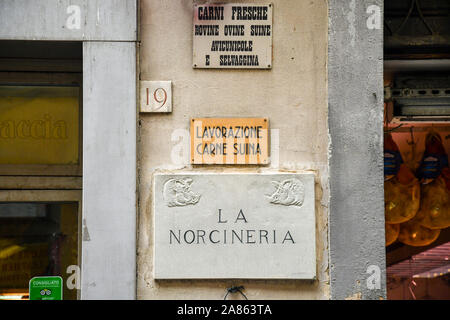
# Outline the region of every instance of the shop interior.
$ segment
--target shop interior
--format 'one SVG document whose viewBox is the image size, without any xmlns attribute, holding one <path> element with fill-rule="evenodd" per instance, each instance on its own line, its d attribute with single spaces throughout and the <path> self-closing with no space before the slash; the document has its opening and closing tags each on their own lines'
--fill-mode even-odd
<svg viewBox="0 0 450 320">
<path fill-rule="evenodd" d="M 71 275 L 67 270 L 80 265 L 80 238 L 82 167 L 82 120 L 82 43 L 42 41 L 0 41 L 0 263 L 0 300 L 25 300 L 29 298 L 29 282 L 31 278 L 42 276 L 60 276 L 65 284 Z M 63 285 L 63 296 L 65 300 L 79 298 L 79 290 Z M 42 300 L 48 298 L 43 293 Z"/>
<path fill-rule="evenodd" d="M 438 0 L 398 0 L 385 2 L 384 17 L 384 171 L 387 280 L 387 298 L 393 300 L 450 299 L 450 172 L 449 168 L 450 142 L 450 2 Z"/>
</svg>

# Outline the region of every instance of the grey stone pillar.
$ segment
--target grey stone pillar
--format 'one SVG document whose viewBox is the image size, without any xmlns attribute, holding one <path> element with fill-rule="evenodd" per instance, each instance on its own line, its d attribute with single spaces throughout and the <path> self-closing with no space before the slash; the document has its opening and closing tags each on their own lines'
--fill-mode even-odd
<svg viewBox="0 0 450 320">
<path fill-rule="evenodd" d="M 330 178 L 331 196 L 329 225 L 330 239 L 330 263 L 331 299 L 375 299 L 386 298 L 385 271 L 384 195 L 383 176 L 383 25 L 382 16 L 383 0 L 329 0 L 329 67 L 328 71 L 329 97 L 329 127 L 331 138 Z M 380 13 L 377 19 L 377 7 Z"/>
</svg>

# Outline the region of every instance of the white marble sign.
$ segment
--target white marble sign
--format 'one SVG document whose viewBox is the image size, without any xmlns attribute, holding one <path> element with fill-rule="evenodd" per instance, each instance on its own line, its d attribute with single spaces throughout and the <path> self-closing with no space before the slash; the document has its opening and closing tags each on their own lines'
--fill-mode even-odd
<svg viewBox="0 0 450 320">
<path fill-rule="evenodd" d="M 154 228 L 154 279 L 314 279 L 316 275 L 314 173 L 299 174 L 289 173 L 271 174 L 199 173 L 197 174 L 155 174 L 154 179 L 153 206 Z"/>
<path fill-rule="evenodd" d="M 147 112 L 152 113 L 168 113 L 172 112 L 172 85 L 171 81 L 140 81 L 140 112 L 145 113 Z"/>
</svg>

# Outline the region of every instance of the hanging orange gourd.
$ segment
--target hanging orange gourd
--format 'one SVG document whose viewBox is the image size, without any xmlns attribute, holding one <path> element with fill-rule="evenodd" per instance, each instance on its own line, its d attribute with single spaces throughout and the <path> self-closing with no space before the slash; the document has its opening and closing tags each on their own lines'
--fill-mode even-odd
<svg viewBox="0 0 450 320">
<path fill-rule="evenodd" d="M 400 225 L 398 224 L 385 224 L 385 230 L 386 246 L 388 246 L 397 240 L 399 233 L 400 229 Z"/>
<path fill-rule="evenodd" d="M 421 193 L 421 204 L 419 212 L 417 214 L 417 218 L 420 224 L 425 227 L 431 229 L 442 229 L 450 226 L 450 171 L 448 165 L 448 159 L 439 134 L 435 132 L 430 132 L 426 138 L 426 148 L 418 173 L 422 180 Z"/>
<path fill-rule="evenodd" d="M 418 218 L 413 218 L 413 219 L 404 223 L 400 224 L 400 229 L 398 237 L 398 240 L 403 243 L 412 246 L 425 246 L 430 244 L 435 241 L 438 237 L 440 233 L 440 229 L 430 229 L 425 227 L 420 224 Z"/>
<path fill-rule="evenodd" d="M 385 134 L 384 147 L 384 168 L 385 180 L 384 184 L 385 202 L 385 222 L 389 224 L 397 224 L 408 221 L 414 217 L 419 209 L 420 203 L 420 185 L 418 180 L 407 166 L 403 162 L 398 147 L 390 134 Z"/>
</svg>

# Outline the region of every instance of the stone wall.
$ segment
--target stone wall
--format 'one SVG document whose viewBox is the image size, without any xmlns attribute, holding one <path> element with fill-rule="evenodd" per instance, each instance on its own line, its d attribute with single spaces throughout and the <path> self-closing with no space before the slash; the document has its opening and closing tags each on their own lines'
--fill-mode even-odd
<svg viewBox="0 0 450 320">
<path fill-rule="evenodd" d="M 193 5 L 207 3 L 203 1 L 175 0 L 142 0 L 140 10 L 140 80 L 172 80 L 173 102 L 173 112 L 168 114 L 140 114 L 138 136 L 138 186 L 139 209 L 138 214 L 137 299 L 223 299 L 227 287 L 242 284 L 249 299 L 329 299 L 328 254 L 328 206 L 329 202 L 328 159 L 329 138 L 327 124 L 327 55 L 328 19 L 327 0 L 300 1 L 296 0 L 273 0 L 273 65 L 271 70 L 234 70 L 192 69 L 192 39 Z M 317 280 L 241 280 L 237 281 L 213 280 L 153 280 L 153 232 L 152 191 L 153 175 L 158 172 L 315 172 L 315 192 Z M 272 161 L 270 166 L 191 166 L 189 162 L 188 139 L 189 119 L 196 117 L 266 117 L 270 120 Z M 262 2 L 246 0 L 233 2 L 256 3 Z M 228 298 L 240 298 L 238 294 Z"/>
</svg>

